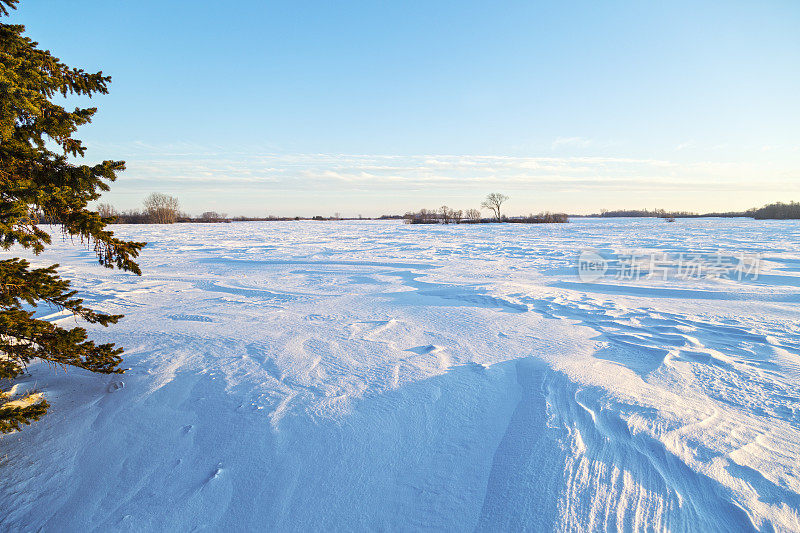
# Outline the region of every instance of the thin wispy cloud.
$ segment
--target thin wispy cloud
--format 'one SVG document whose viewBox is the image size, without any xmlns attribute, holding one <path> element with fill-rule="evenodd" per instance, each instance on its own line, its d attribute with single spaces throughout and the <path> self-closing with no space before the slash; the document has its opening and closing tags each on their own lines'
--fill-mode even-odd
<svg viewBox="0 0 800 533">
<path fill-rule="evenodd" d="M 325 204 L 326 198 L 351 196 L 356 203 L 359 196 L 381 196 L 394 199 L 415 194 L 420 204 L 474 196 L 479 198 L 488 191 L 503 190 L 520 199 L 550 198 L 550 204 L 564 200 L 563 205 L 587 206 L 584 210 L 598 209 L 591 203 L 604 195 L 615 198 L 620 205 L 640 205 L 645 194 L 648 202 L 669 202 L 671 198 L 694 199 L 698 206 L 707 205 L 708 211 L 723 208 L 712 201 L 721 193 L 747 192 L 764 195 L 792 192 L 800 193 L 800 169 L 791 165 L 713 161 L 684 162 L 659 159 L 620 157 L 528 157 L 485 155 L 452 155 L 444 154 L 396 155 L 259 152 L 255 147 L 230 152 L 214 146 L 180 145 L 153 147 L 137 144 L 135 151 L 114 147 L 116 153 L 130 153 L 126 171 L 115 186 L 111 200 L 117 199 L 125 208 L 135 206 L 144 195 L 156 189 L 181 195 L 186 209 L 203 209 L 206 204 L 225 198 L 238 203 L 244 211 L 253 212 L 249 202 L 259 198 L 259 206 L 271 199 L 287 197 L 304 199 L 285 205 L 278 200 L 274 209 L 307 209 Z"/>
</svg>

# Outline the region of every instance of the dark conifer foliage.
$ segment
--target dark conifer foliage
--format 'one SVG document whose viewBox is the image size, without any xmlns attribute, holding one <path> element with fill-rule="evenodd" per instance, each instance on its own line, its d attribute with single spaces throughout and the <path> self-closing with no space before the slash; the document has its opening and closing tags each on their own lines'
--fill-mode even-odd
<svg viewBox="0 0 800 533">
<path fill-rule="evenodd" d="M 135 259 L 145 243 L 122 241 L 105 228 L 110 221 L 87 207 L 90 202 L 97 200 L 124 167 L 122 161 L 106 161 L 92 165 L 73 164 L 76 158 L 84 156 L 85 146 L 73 136 L 79 126 L 90 122 L 97 108 L 76 108 L 70 111 L 53 102 L 55 96 L 106 94 L 110 77 L 69 67 L 23 35 L 24 26 L 0 23 L 0 245 L 5 251 L 15 245 L 40 253 L 51 243 L 51 235 L 38 225 L 44 220 L 56 224 L 64 234 L 92 247 L 101 265 L 141 274 Z M 88 339 L 84 328 L 65 329 L 34 317 L 34 308 L 43 304 L 70 311 L 87 322 L 106 326 L 117 322 L 122 316 L 101 313 L 85 307 L 68 282 L 58 276 L 55 265 L 45 268 L 31 268 L 27 260 L 4 257 L 0 262 L 0 432 L 12 431 L 42 416 L 49 406 L 40 395 L 25 393 L 14 396 L 9 388 L 31 360 L 38 358 L 62 367 L 73 366 L 101 373 L 121 373 L 122 349 L 110 344 L 96 344 Z M 16 7 L 18 0 L 0 0 L 0 22 Z"/>
</svg>

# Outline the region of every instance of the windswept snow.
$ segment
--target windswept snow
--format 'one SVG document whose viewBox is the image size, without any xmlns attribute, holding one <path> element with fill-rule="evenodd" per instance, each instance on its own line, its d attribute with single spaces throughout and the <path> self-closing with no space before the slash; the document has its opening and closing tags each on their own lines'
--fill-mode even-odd
<svg viewBox="0 0 800 533">
<path fill-rule="evenodd" d="M 91 328 L 95 339 L 117 341 L 127 349 L 125 375 L 101 376 L 34 365 L 19 386 L 41 391 L 52 405 L 50 415 L 19 433 L 0 437 L 0 530 L 308 530 L 312 529 L 577 530 L 800 531 L 800 224 L 793 222 L 628 219 L 582 220 L 562 225 L 408 226 L 391 222 L 292 222 L 116 227 L 118 235 L 150 242 L 142 256 L 142 278 L 98 267 L 91 253 L 62 242 L 34 261 L 56 262 L 95 307 L 127 315 L 115 328 Z M 666 270 L 679 268 L 675 257 L 761 255 L 757 276 L 626 277 L 619 266 L 598 279 L 579 280 L 576 261 L 586 248 L 613 260 L 629 253 L 668 254 Z M 47 318 L 70 324 L 73 318 L 55 312 Z"/>
</svg>

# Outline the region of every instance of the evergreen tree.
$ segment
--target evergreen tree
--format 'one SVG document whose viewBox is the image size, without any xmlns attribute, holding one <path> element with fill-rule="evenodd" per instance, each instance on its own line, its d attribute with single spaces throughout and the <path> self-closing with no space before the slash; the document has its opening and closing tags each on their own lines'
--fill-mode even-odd
<svg viewBox="0 0 800 533">
<path fill-rule="evenodd" d="M 122 241 L 104 228 L 111 220 L 87 208 L 89 202 L 97 200 L 124 167 L 122 161 L 107 161 L 94 165 L 73 164 L 76 158 L 84 156 L 85 148 L 73 135 L 78 127 L 89 122 L 97 108 L 79 108 L 69 111 L 53 102 L 56 96 L 106 94 L 110 77 L 69 67 L 23 35 L 25 26 L 1 23 L 19 0 L 0 0 L 0 245 L 5 250 L 19 245 L 39 255 L 51 241 L 51 235 L 37 225 L 45 221 L 58 226 L 63 234 L 93 247 L 101 265 L 141 274 L 135 259 L 144 243 Z M 13 380 L 22 374 L 30 361 L 37 358 L 61 367 L 74 366 L 101 373 L 121 373 L 122 349 L 110 344 L 95 344 L 81 327 L 68 329 L 34 318 L 34 308 L 43 304 L 70 311 L 87 322 L 105 326 L 117 322 L 122 316 L 101 313 L 85 307 L 68 282 L 58 276 L 55 265 L 45 268 L 32 268 L 27 260 L 4 257 L 0 262 L 0 433 L 14 430 L 44 415 L 49 405 L 40 395 L 26 393 L 14 396 L 9 389 Z"/>
</svg>

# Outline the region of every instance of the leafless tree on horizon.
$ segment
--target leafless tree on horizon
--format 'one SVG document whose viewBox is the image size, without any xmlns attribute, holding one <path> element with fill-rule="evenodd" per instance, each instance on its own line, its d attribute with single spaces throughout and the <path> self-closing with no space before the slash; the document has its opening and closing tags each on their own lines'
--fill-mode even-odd
<svg viewBox="0 0 800 533">
<path fill-rule="evenodd" d="M 177 198 L 161 193 L 152 193 L 144 200 L 143 205 L 145 211 L 151 223 L 162 224 L 170 224 L 176 222 L 179 212 L 179 203 Z"/>
<path fill-rule="evenodd" d="M 510 198 L 504 194 L 498 193 L 490 193 L 482 203 L 481 207 L 492 211 L 496 219 L 499 221 L 502 219 L 501 212 L 501 205 Z"/>
</svg>

